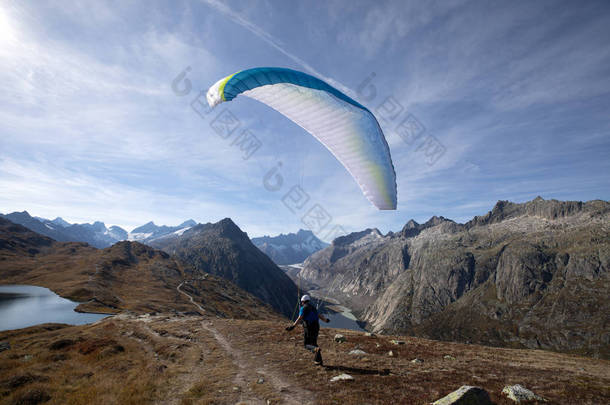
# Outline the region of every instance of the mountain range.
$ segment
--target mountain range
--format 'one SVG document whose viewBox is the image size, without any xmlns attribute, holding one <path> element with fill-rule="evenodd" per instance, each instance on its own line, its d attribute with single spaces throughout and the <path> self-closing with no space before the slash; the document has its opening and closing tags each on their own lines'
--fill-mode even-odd
<svg viewBox="0 0 610 405">
<path fill-rule="evenodd" d="M 252 244 L 246 233 L 242 232 L 228 217 L 215 224 L 198 224 L 191 219 L 177 226 L 158 226 L 151 222 L 136 228 L 128 233 L 120 227 L 107 228 L 101 221 L 90 224 L 71 224 L 59 217 L 53 220 L 31 216 L 25 211 L 0 216 L 56 241 L 65 242 L 83 242 L 100 249 L 104 249 L 126 240 L 140 243 L 167 251 L 201 276 L 206 273 L 216 275 L 230 281 L 270 305 L 279 313 L 289 316 L 293 313 L 295 304 L 298 300 L 298 291 L 293 281 L 264 254 Z"/>
<path fill-rule="evenodd" d="M 252 243 L 256 246 L 274 261 L 277 265 L 284 265 L 301 263 L 312 254 L 322 249 L 326 248 L 329 244 L 322 241 L 315 236 L 312 231 L 300 229 L 297 233 L 280 234 L 274 237 L 269 236 L 257 237 L 251 239 Z"/>
<path fill-rule="evenodd" d="M 606 358 L 610 357 L 610 302 L 607 295 L 610 290 L 610 203 L 598 200 L 586 202 L 545 200 L 539 197 L 526 203 L 499 201 L 491 211 L 464 224 L 460 224 L 442 217 L 434 217 L 422 224 L 409 220 L 400 232 L 383 235 L 374 228 L 335 239 L 332 245 L 308 257 L 298 275 L 351 307 L 370 330 L 386 333 L 400 333 L 436 339 L 512 347 L 560 350 Z"/>
<path fill-rule="evenodd" d="M 145 243 L 170 234 L 183 232 L 196 224 L 194 220 L 190 219 L 177 226 L 157 226 L 152 221 L 129 232 L 118 226 L 107 227 L 103 222 L 97 221 L 92 224 L 85 223 L 81 224 L 71 224 L 60 217 L 51 220 L 39 217 L 33 217 L 26 211 L 16 212 L 0 216 L 38 233 L 49 237 L 57 241 L 85 242 L 94 247 L 102 249 L 124 240 L 137 241 Z"/>
<path fill-rule="evenodd" d="M 228 281 L 210 274 L 202 274 L 161 251 L 137 242 L 123 241 L 104 249 L 97 249 L 81 242 L 58 242 L 4 218 L 0 218 L 0 278 L 4 284 L 29 284 L 47 287 L 64 297 L 81 303 L 76 310 L 91 312 L 115 313 L 127 310 L 141 313 L 160 312 L 195 312 L 193 304 L 181 291 L 187 292 L 204 311 L 213 315 L 235 318 L 279 319 L 278 315 L 267 305 Z"/>
<path fill-rule="evenodd" d="M 291 269 L 291 276 L 350 307 L 369 330 L 384 333 L 408 334 L 427 338 L 519 348 L 539 348 L 570 352 L 605 358 L 610 357 L 610 304 L 607 297 L 610 286 L 610 203 L 598 200 L 586 202 L 546 200 L 539 197 L 526 203 L 498 202 L 491 211 L 463 224 L 436 215 L 423 224 L 410 219 L 400 231 L 383 234 L 374 227 L 337 238 L 330 245 L 311 254 L 302 265 Z M 151 222 L 127 234 L 127 239 L 137 239 L 176 262 L 191 279 L 199 279 L 211 274 L 229 281 L 286 316 L 293 312 L 298 293 L 295 283 L 262 251 L 273 247 L 275 253 L 298 245 L 314 236 L 306 231 L 275 237 L 254 238 L 259 248 L 228 217 L 216 223 L 196 224 L 191 219 L 175 227 L 158 226 Z M 53 221 L 34 218 L 24 211 L 3 216 L 41 234 L 31 239 L 48 236 L 58 241 L 75 240 L 83 241 L 96 235 L 99 244 L 110 235 L 125 237 L 120 229 L 107 229 L 103 223 L 72 225 L 58 218 Z M 95 249 L 80 243 L 59 246 L 65 254 Z M 28 247 L 22 252 L 28 257 L 49 250 L 44 243 L 38 247 Z M 110 251 L 131 250 L 134 242 L 126 241 L 114 245 Z M 0 248 L 11 247 L 9 242 L 1 242 Z M 39 256 L 35 262 L 45 263 Z"/>
<path fill-rule="evenodd" d="M 502 393 L 516 382 L 535 391 L 544 403 L 608 404 L 608 361 L 536 350 L 501 349 L 469 344 L 323 328 L 318 339 L 324 351 L 325 367 L 314 366 L 295 334 L 286 331 L 287 320 L 262 301 L 225 278 L 243 279 L 251 274 L 250 284 L 267 288 L 258 294 L 279 293 L 283 278 L 266 278 L 282 273 L 229 218 L 214 224 L 199 224 L 161 239 L 165 252 L 135 241 L 123 241 L 101 250 L 81 242 L 58 242 L 0 217 L 0 280 L 4 283 L 42 285 L 81 303 L 77 310 L 118 314 L 88 325 L 45 324 L 0 333 L 0 395 L 6 403 L 78 403 L 94 401 L 108 403 L 200 402 L 205 403 L 359 403 L 365 397 L 376 403 L 428 403 L 445 396 L 456 398 L 457 388 L 466 384 L 490 397 L 483 403 L 514 403 Z M 400 232 L 384 234 L 373 228 L 341 237 L 306 261 L 303 271 L 313 271 L 314 261 L 321 261 L 317 277 L 330 282 L 328 288 L 346 297 L 355 306 L 370 294 L 373 302 L 360 304 L 360 313 L 375 330 L 389 332 L 403 328 L 409 333 L 449 340 L 472 340 L 495 334 L 503 345 L 525 346 L 521 340 L 535 330 L 544 349 L 547 336 L 559 336 L 579 346 L 579 353 L 605 357 L 599 342 L 607 344 L 608 202 L 579 203 L 535 201 L 524 204 L 499 202 L 489 214 L 462 225 L 438 216 L 423 224 L 410 220 Z M 341 373 L 350 373 L 351 382 L 330 382 Z M 512 333 L 516 340 L 503 341 Z M 359 265 L 349 271 L 349 262 Z"/>
</svg>

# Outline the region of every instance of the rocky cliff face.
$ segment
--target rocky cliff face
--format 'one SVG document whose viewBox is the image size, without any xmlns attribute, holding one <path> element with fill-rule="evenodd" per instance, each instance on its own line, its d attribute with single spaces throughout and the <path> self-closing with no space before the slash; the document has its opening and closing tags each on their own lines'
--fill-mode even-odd
<svg viewBox="0 0 610 405">
<path fill-rule="evenodd" d="M 299 272 L 299 277 L 315 284 L 324 290 L 330 291 L 334 296 L 350 303 L 353 310 L 362 310 L 373 301 L 380 291 L 384 290 L 389 284 L 404 268 L 408 267 L 409 256 L 402 242 L 388 236 L 384 236 L 376 229 L 368 229 L 361 232 L 354 233 L 335 239 L 329 247 L 314 254 L 305 261 L 303 269 Z"/>
<path fill-rule="evenodd" d="M 547 201 L 538 198 L 523 204 L 501 201 L 485 216 L 477 217 L 465 224 L 458 224 L 441 217 L 435 217 L 422 225 L 410 220 L 400 232 L 359 244 L 362 234 L 370 235 L 370 230 L 345 237 L 346 245 L 336 241 L 328 248 L 309 258 L 300 274 L 304 278 L 330 290 L 354 307 L 372 330 L 396 333 L 408 333 L 426 337 L 507 346 L 563 350 L 604 357 L 609 357 L 610 330 L 608 293 L 610 286 L 610 204 L 604 201 L 576 202 Z"/>
<path fill-rule="evenodd" d="M 263 253 L 253 245 L 246 233 L 242 232 L 230 219 L 226 218 L 214 224 L 200 224 L 189 229 L 180 235 L 176 234 L 148 242 L 152 246 L 159 248 L 176 257 L 190 267 L 202 273 L 210 273 L 227 279 L 270 305 L 280 313 L 290 316 L 298 299 L 298 293 L 297 288 L 290 278 Z"/>
</svg>

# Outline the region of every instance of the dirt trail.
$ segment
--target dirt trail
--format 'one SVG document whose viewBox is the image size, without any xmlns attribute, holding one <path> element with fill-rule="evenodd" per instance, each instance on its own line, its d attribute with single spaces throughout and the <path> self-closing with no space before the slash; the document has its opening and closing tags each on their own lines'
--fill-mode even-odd
<svg viewBox="0 0 610 405">
<path fill-rule="evenodd" d="M 264 404 L 268 403 L 254 395 L 249 384 L 256 383 L 261 374 L 264 381 L 263 384 L 270 384 L 276 396 L 281 398 L 281 403 L 298 405 L 307 404 L 312 404 L 314 397 L 312 393 L 299 387 L 296 387 L 286 382 L 280 375 L 264 366 L 261 362 L 246 358 L 242 352 L 234 347 L 226 336 L 221 333 L 214 325 L 212 320 L 203 320 L 201 324 L 204 329 L 213 335 L 215 339 L 230 357 L 237 368 L 238 371 L 234 379 L 234 384 L 240 389 L 240 404 Z M 177 288 L 178 291 L 189 298 L 190 302 L 205 313 L 205 310 L 187 293 L 179 289 L 184 283 L 183 281 Z"/>
<path fill-rule="evenodd" d="M 189 354 L 184 357 L 184 362 L 181 366 L 190 372 L 177 374 L 175 383 L 167 385 L 168 391 L 165 395 L 166 399 L 157 403 L 164 404 L 179 404 L 185 393 L 197 382 L 200 375 L 208 371 L 208 366 L 201 361 L 204 353 L 203 348 L 199 345 L 193 344 L 193 340 L 182 337 L 165 333 L 162 335 L 156 330 L 145 322 L 140 322 L 140 326 L 157 339 L 162 340 L 175 342 L 182 346 L 186 346 Z"/>
<path fill-rule="evenodd" d="M 176 288 L 178 292 L 186 296 L 194 306 L 195 306 L 203 313 L 207 312 L 197 303 L 194 300 L 189 294 L 181 290 L 180 291 L 180 287 L 187 281 L 184 281 L 180 283 Z"/>
</svg>

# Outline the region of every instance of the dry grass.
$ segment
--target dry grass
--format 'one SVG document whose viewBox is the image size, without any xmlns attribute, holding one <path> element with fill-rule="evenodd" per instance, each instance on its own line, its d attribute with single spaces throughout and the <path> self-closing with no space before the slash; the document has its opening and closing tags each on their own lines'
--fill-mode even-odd
<svg viewBox="0 0 610 405">
<path fill-rule="evenodd" d="M 36 403 L 35 399 L 23 400 L 39 392 L 43 393 L 50 404 L 74 404 L 109 403 L 138 404 L 148 402 L 154 398 L 154 380 L 158 377 L 141 347 L 128 339 L 120 336 L 120 332 L 115 322 L 106 322 L 101 325 L 74 327 L 38 326 L 25 329 L 23 334 L 14 334 L 8 338 L 13 348 L 0 354 L 0 396 L 2 403 Z M 34 376 L 34 378 L 23 378 L 24 383 L 16 387 L 12 387 L 6 383 L 22 376 Z M 1 333 L 0 338 L 5 339 L 5 333 Z"/>
<path fill-rule="evenodd" d="M 249 347 L 252 361 L 264 363 L 276 373 L 285 376 L 291 383 L 311 390 L 320 404 L 360 403 L 364 397 L 370 403 L 429 403 L 464 385 L 477 385 L 486 389 L 494 401 L 500 404 L 513 403 L 500 395 L 502 388 L 510 384 L 522 384 L 553 403 L 570 404 L 593 404 L 610 403 L 610 362 L 543 351 L 504 349 L 410 338 L 385 336 L 367 337 L 357 332 L 339 331 L 349 339 L 345 344 L 334 343 L 333 338 L 337 330 L 322 329 L 319 342 L 323 352 L 325 368 L 314 366 L 312 354 L 302 348 L 301 334 L 295 332 L 287 333 L 280 324 L 262 321 L 242 321 L 216 320 L 215 326 L 227 336 L 239 336 L 240 345 Z M 354 382 L 330 383 L 330 377 L 346 372 L 355 378 Z M 354 348 L 359 348 L 368 354 L 362 357 L 355 357 L 347 353 Z M 394 338 L 406 341 L 406 345 L 395 345 L 390 342 Z M 420 364 L 410 363 L 415 357 L 425 361 Z M 450 355 L 456 359 L 445 360 L 444 355 Z M 387 356 L 391 349 L 396 357 Z"/>
<path fill-rule="evenodd" d="M 325 368 L 313 365 L 313 355 L 302 348 L 301 334 L 297 331 L 285 332 L 282 322 L 237 320 L 196 317 L 120 315 L 92 325 L 78 326 L 45 325 L 14 331 L 0 332 L 0 340 L 10 342 L 11 349 L 0 353 L 0 403 L 97 404 L 117 403 L 124 404 L 166 403 L 175 404 L 234 404 L 240 401 L 285 403 L 293 398 L 295 403 L 308 402 L 323 404 L 368 403 L 428 403 L 443 396 L 464 384 L 477 385 L 486 389 L 497 404 L 510 403 L 499 394 L 505 385 L 520 383 L 554 403 L 567 404 L 601 404 L 610 402 L 610 362 L 542 351 L 504 349 L 400 337 L 406 345 L 393 345 L 389 336 L 367 337 L 357 332 L 341 331 L 348 339 L 344 344 L 335 343 L 332 339 L 337 330 L 322 329 L 319 341 L 323 351 Z M 330 378 L 341 373 L 351 374 L 356 381 L 344 383 L 329 383 Z M 356 358 L 347 352 L 357 347 L 368 354 Z M 413 358 L 425 360 L 420 364 L 410 363 Z M 396 357 L 387 356 L 391 349 Z M 449 354 L 456 359 L 444 359 Z"/>
</svg>

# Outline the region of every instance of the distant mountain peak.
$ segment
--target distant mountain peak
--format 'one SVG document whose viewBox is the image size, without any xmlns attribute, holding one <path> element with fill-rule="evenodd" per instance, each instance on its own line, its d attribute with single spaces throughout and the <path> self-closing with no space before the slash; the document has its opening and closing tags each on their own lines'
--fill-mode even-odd
<svg viewBox="0 0 610 405">
<path fill-rule="evenodd" d="M 70 226 L 71 224 L 60 217 L 56 217 L 55 219 L 51 221 L 53 223 L 60 226 L 65 227 L 63 228 Z"/>
<path fill-rule="evenodd" d="M 197 225 L 197 222 L 192 219 L 188 219 L 190 220 L 185 221 L 178 226 L 180 227 L 191 227 Z"/>
<path fill-rule="evenodd" d="M 404 225 L 403 229 L 414 229 L 418 227 L 419 225 L 415 220 L 411 219 Z"/>
<path fill-rule="evenodd" d="M 364 230 L 357 232 L 353 232 L 349 234 L 339 237 L 332 241 L 332 245 L 348 245 L 352 244 L 357 241 L 364 239 L 370 239 L 371 236 L 376 237 L 382 237 L 380 231 L 376 228 L 368 228 Z"/>
<path fill-rule="evenodd" d="M 141 233 L 145 234 L 147 233 L 151 233 L 158 229 L 158 228 L 157 224 L 156 226 L 153 221 L 149 221 L 149 222 L 141 226 L 134 229 L 130 232 L 136 234 Z"/>
<path fill-rule="evenodd" d="M 328 246 L 328 244 L 317 238 L 311 230 L 307 230 L 299 229 L 296 233 L 280 234 L 274 237 L 265 235 L 264 237 L 252 238 L 252 243 L 271 258 L 276 264 L 280 265 L 301 263 L 312 254 Z"/>
<path fill-rule="evenodd" d="M 107 229 L 104 222 L 99 221 L 95 221 L 92 226 L 93 230 L 97 232 L 103 232 L 107 231 Z"/>
<path fill-rule="evenodd" d="M 230 238 L 241 239 L 249 239 L 246 233 L 241 230 L 233 221 L 232 219 L 227 217 L 213 224 L 210 224 L 210 228 L 218 230 L 220 235 Z"/>
</svg>

